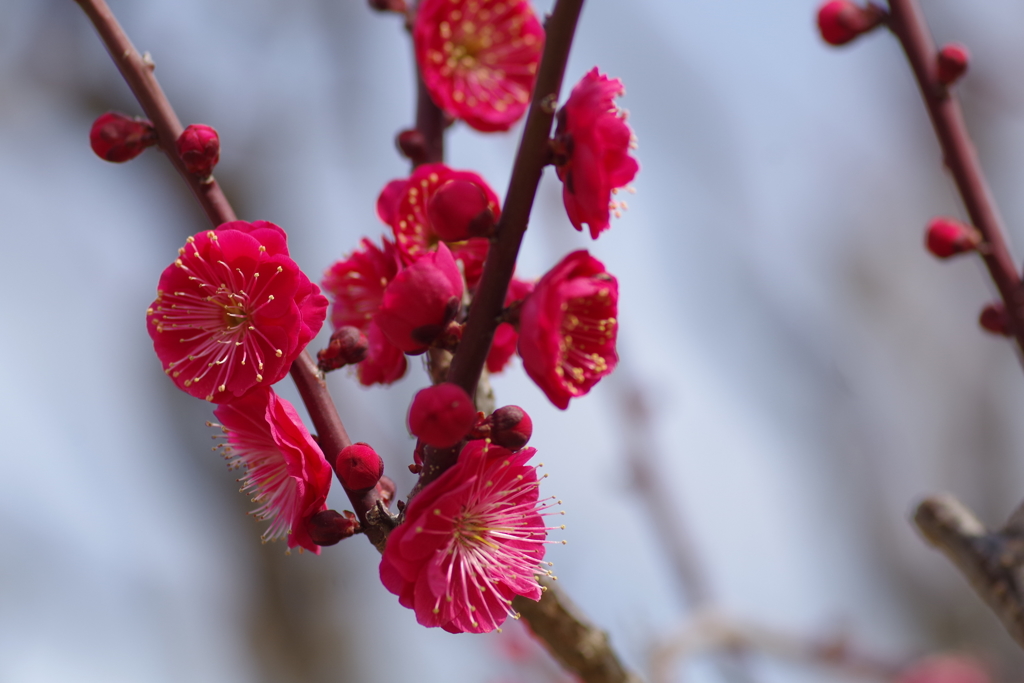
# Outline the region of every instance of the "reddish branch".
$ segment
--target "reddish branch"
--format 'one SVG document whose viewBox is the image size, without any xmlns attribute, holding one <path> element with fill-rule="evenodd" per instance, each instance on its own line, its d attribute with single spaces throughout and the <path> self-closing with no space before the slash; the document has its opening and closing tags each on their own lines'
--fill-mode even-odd
<svg viewBox="0 0 1024 683">
<path fill-rule="evenodd" d="M 1019 349 L 1024 355 L 1024 294 L 1019 273 L 1007 245 L 1003 225 L 983 172 L 974 146 L 967 129 L 958 98 L 937 79 L 937 54 L 933 40 L 917 0 L 890 0 L 890 28 L 900 41 L 911 65 L 944 155 L 945 163 L 951 172 L 971 220 L 984 237 L 984 247 L 979 251 L 1004 302 L 1011 334 L 1015 337 Z"/>
<path fill-rule="evenodd" d="M 514 269 L 543 169 L 549 160 L 549 139 L 564 72 L 583 0 L 558 0 L 545 25 L 545 44 L 532 99 L 513 169 L 502 212 L 469 313 L 462 339 L 451 363 L 447 380 L 460 386 L 471 396 L 475 394 L 504 304 L 504 300 Z M 423 487 L 453 465 L 457 458 L 457 450 L 439 450 L 427 453 L 417 488 Z"/>
<path fill-rule="evenodd" d="M 173 146 L 183 127 L 148 65 L 135 49 L 104 0 L 76 0 L 93 23 L 117 66 L 142 108 L 157 130 L 160 146 L 190 187 L 214 226 L 237 219 L 235 213 L 215 181 L 204 183 L 186 171 Z M 332 467 L 339 451 L 351 443 L 325 384 L 308 352 L 303 351 L 290 370 L 312 420 L 326 456 Z M 386 534 L 386 523 L 374 508 L 378 497 L 375 491 L 365 494 L 345 490 L 350 501 L 370 540 L 381 548 Z"/>
</svg>

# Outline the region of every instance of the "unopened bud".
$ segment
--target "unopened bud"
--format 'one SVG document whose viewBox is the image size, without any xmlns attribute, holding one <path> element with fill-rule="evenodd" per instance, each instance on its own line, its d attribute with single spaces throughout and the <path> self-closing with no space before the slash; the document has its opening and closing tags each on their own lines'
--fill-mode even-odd
<svg viewBox="0 0 1024 683">
<path fill-rule="evenodd" d="M 334 510 L 325 510 L 313 515 L 307 522 L 307 530 L 313 542 L 320 546 L 330 546 L 361 531 L 361 526 L 355 515 L 350 511 L 338 512 Z"/>
<path fill-rule="evenodd" d="M 200 124 L 192 124 L 185 129 L 175 143 L 177 152 L 189 173 L 205 178 L 211 175 L 213 169 L 219 161 L 220 145 L 219 136 L 214 128 Z"/>
<path fill-rule="evenodd" d="M 449 383 L 442 383 L 417 392 L 410 407 L 408 422 L 411 433 L 421 439 L 424 443 L 437 448 L 445 448 L 453 446 L 463 439 L 474 425 L 476 410 L 468 394 L 459 386 Z"/>
<path fill-rule="evenodd" d="M 95 119 L 90 131 L 90 144 L 93 151 L 104 160 L 117 163 L 127 161 L 136 157 L 148 147 L 155 145 L 157 141 L 157 134 L 151 123 L 146 119 L 134 118 L 115 112 L 108 112 Z"/>
<path fill-rule="evenodd" d="M 471 237 L 489 235 L 495 225 L 495 217 L 489 206 L 488 198 L 482 188 L 468 180 L 457 179 L 449 181 L 438 188 L 428 203 L 427 210 L 428 218 L 435 233 L 443 240 L 451 242 L 463 241 Z"/>
<path fill-rule="evenodd" d="M 948 44 L 939 51 L 937 57 L 937 71 L 936 75 L 939 82 L 947 86 L 952 84 L 960 78 L 967 70 L 969 61 L 969 52 L 965 46 L 958 44 Z"/>
<path fill-rule="evenodd" d="M 321 350 L 317 353 L 318 367 L 323 373 L 338 369 L 347 365 L 356 364 L 364 360 L 368 351 L 368 341 L 365 335 L 357 328 L 350 326 L 343 326 L 332 334 L 327 348 Z"/>
<path fill-rule="evenodd" d="M 339 454 L 335 463 L 335 470 L 338 477 L 346 489 L 353 490 L 366 490 L 375 486 L 383 475 L 384 467 L 383 461 L 373 448 L 364 443 L 355 443 L 343 449 Z"/>
<path fill-rule="evenodd" d="M 532 420 L 524 410 L 517 406 L 509 405 L 497 409 L 489 416 L 479 421 L 470 434 L 470 438 L 489 438 L 492 443 L 512 451 L 516 451 L 526 446 L 532 435 Z M 478 413 L 479 417 L 483 418 L 483 413 Z"/>
<path fill-rule="evenodd" d="M 393 480 L 386 476 L 382 476 L 376 485 L 376 491 L 380 499 L 386 508 L 390 508 L 390 504 L 394 500 L 396 492 L 396 486 Z"/>
<path fill-rule="evenodd" d="M 425 162 L 427 157 L 425 136 L 417 129 L 408 129 L 400 132 L 396 137 L 396 146 L 403 155 L 417 165 Z"/>
<path fill-rule="evenodd" d="M 821 6 L 818 13 L 817 22 L 822 38 L 831 45 L 842 45 L 875 28 L 885 19 L 886 13 L 882 8 L 872 4 L 861 6 L 849 0 L 830 0 Z"/>
<path fill-rule="evenodd" d="M 936 257 L 944 259 L 958 254 L 976 250 L 982 241 L 982 235 L 974 228 L 951 218 L 941 217 L 932 220 L 928 226 L 926 233 L 926 248 Z"/>
<path fill-rule="evenodd" d="M 1001 302 L 994 302 L 985 306 L 979 317 L 979 325 L 987 331 L 993 334 L 1005 336 L 1009 336 L 1009 325 L 1004 304 Z"/>
<path fill-rule="evenodd" d="M 407 6 L 405 0 L 369 0 L 369 7 L 377 11 L 384 12 L 392 12 L 404 14 L 407 10 Z"/>
</svg>

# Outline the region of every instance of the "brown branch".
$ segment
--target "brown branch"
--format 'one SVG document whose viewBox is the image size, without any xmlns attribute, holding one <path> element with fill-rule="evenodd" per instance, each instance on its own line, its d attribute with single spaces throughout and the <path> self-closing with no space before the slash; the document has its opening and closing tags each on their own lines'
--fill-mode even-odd
<svg viewBox="0 0 1024 683">
<path fill-rule="evenodd" d="M 965 576 L 974 589 L 996 614 L 1010 634 L 1020 646 L 1024 647 L 1024 531 L 1021 524 L 1021 510 L 1016 511 L 1002 531 L 989 532 L 969 509 L 949 494 L 929 498 L 920 503 L 914 515 L 914 523 L 928 542 L 944 553 Z"/>
<path fill-rule="evenodd" d="M 575 673 L 586 683 L 640 683 L 640 679 L 625 668 L 610 645 L 607 634 L 588 622 L 572 603 L 561 592 L 552 581 L 545 578 L 540 581 L 546 589 L 540 601 L 536 602 L 522 597 L 514 598 L 513 608 L 519 612 L 532 631 L 545 645 L 551 654 L 567 669 Z"/>
<path fill-rule="evenodd" d="M 1021 287 L 1021 278 L 1007 245 L 1004 228 L 968 130 L 956 95 L 938 81 L 935 45 L 917 0 L 890 0 L 890 28 L 899 40 L 911 65 L 945 158 L 945 164 L 951 172 L 972 223 L 983 235 L 985 247 L 980 253 L 1005 305 L 1010 330 L 1024 360 L 1024 292 Z"/>
<path fill-rule="evenodd" d="M 182 129 L 178 118 L 152 72 L 135 49 L 104 0 L 76 0 L 92 22 L 124 78 L 158 132 L 160 146 L 188 184 L 214 226 L 234 220 L 236 214 L 215 181 L 204 183 L 186 171 L 173 146 Z M 325 384 L 308 352 L 304 350 L 292 365 L 291 372 L 317 431 L 326 456 L 332 467 L 339 451 L 351 443 Z M 390 522 L 383 518 L 385 514 L 375 507 L 377 499 L 376 491 L 356 492 L 345 489 L 355 512 L 372 542 L 381 548 Z"/>
<path fill-rule="evenodd" d="M 558 0 L 545 25 L 545 44 L 532 99 L 513 169 L 503 209 L 470 310 L 465 330 L 450 367 L 447 380 L 460 386 L 472 396 L 476 391 L 499 319 L 544 166 L 548 160 L 548 141 L 567 60 L 583 0 Z M 417 488 L 425 486 L 454 464 L 457 458 L 457 449 L 428 451 Z"/>
</svg>

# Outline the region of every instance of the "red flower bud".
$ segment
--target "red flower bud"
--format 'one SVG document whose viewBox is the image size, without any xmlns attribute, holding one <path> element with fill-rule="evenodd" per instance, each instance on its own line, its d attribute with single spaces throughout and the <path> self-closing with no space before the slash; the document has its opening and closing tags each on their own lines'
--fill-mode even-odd
<svg viewBox="0 0 1024 683">
<path fill-rule="evenodd" d="M 335 470 L 338 477 L 346 489 L 353 490 L 364 490 L 374 487 L 379 481 L 383 474 L 384 464 L 380 456 L 368 445 L 364 443 L 356 443 L 344 448 L 339 454 L 335 463 Z"/>
<path fill-rule="evenodd" d="M 944 85 L 951 85 L 965 73 L 968 67 L 969 59 L 969 52 L 965 46 L 958 44 L 948 44 L 941 49 L 937 56 L 937 80 Z"/>
<path fill-rule="evenodd" d="M 454 318 L 459 309 L 463 293 L 462 277 L 447 246 L 440 242 L 436 252 L 430 252 L 418 257 L 411 265 L 400 271 L 384 290 L 381 306 L 374 317 L 374 321 L 390 342 L 406 353 L 420 353 L 426 350 Z"/>
<path fill-rule="evenodd" d="M 307 530 L 312 541 L 319 546 L 330 546 L 361 531 L 361 526 L 355 515 L 350 510 L 340 514 L 334 510 L 324 510 L 313 515 L 307 522 Z"/>
<path fill-rule="evenodd" d="M 321 350 L 317 353 L 318 367 L 323 372 L 332 371 L 347 365 L 360 363 L 366 358 L 369 346 L 367 338 L 358 328 L 351 326 L 343 326 L 332 334 L 327 348 Z"/>
<path fill-rule="evenodd" d="M 177 152 L 188 172 L 203 178 L 208 177 L 219 160 L 220 144 L 218 133 L 211 127 L 200 124 L 192 124 L 185 129 L 175 143 Z"/>
<path fill-rule="evenodd" d="M 817 22 L 822 38 L 831 45 L 843 45 L 853 40 L 860 35 L 873 29 L 881 23 L 885 17 L 885 12 L 880 7 L 870 4 L 865 7 L 860 6 L 850 0 L 830 0 L 821 6 L 818 13 Z"/>
<path fill-rule="evenodd" d="M 106 112 L 95 120 L 90 131 L 90 144 L 92 149 L 100 158 L 112 162 L 124 162 L 134 158 L 143 152 L 145 148 L 155 145 L 157 141 L 157 134 L 150 121 L 139 118 L 132 118 L 116 112 Z"/>
<path fill-rule="evenodd" d="M 951 218 L 940 217 L 932 220 L 926 231 L 926 247 L 936 257 L 945 259 L 957 254 L 974 251 L 982 241 L 982 235 L 972 227 Z"/>
<path fill-rule="evenodd" d="M 993 334 L 1005 336 L 1009 336 L 1009 326 L 1004 304 L 1001 302 L 993 302 L 984 307 L 979 317 L 979 325 L 987 331 Z"/>
<path fill-rule="evenodd" d="M 427 157 L 425 136 L 417 129 L 408 129 L 400 132 L 396 137 L 396 145 L 401 154 L 416 164 L 420 164 L 424 163 Z"/>
<path fill-rule="evenodd" d="M 465 437 L 473 426 L 476 416 L 476 410 L 471 399 L 462 388 L 450 383 L 443 383 L 421 390 L 414 398 L 408 414 L 408 423 L 410 431 L 424 442 L 438 448 L 446 448 L 455 445 Z"/>
<path fill-rule="evenodd" d="M 481 187 L 469 180 L 455 179 L 449 181 L 437 189 L 428 202 L 427 213 L 431 226 L 440 239 L 451 242 L 463 241 L 471 237 L 487 236 L 494 227 L 495 219 L 494 214 L 489 207 L 489 199 Z"/>
<path fill-rule="evenodd" d="M 512 451 L 517 451 L 526 446 L 532 435 L 532 420 L 524 410 L 517 406 L 509 405 L 498 409 L 476 426 L 471 434 L 471 438 L 489 438 L 492 443 Z"/>
</svg>

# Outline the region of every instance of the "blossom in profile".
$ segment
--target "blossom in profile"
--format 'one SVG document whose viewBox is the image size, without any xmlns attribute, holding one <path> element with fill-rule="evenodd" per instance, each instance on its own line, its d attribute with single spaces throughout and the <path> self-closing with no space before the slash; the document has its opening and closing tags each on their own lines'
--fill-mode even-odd
<svg viewBox="0 0 1024 683">
<path fill-rule="evenodd" d="M 464 290 L 462 277 L 449 249 L 441 242 L 436 251 L 419 256 L 412 264 L 400 271 L 384 290 L 381 304 L 373 320 L 391 343 L 406 353 L 420 353 L 426 350 L 454 318 L 459 309 Z"/>
<path fill-rule="evenodd" d="M 515 326 L 508 322 L 501 322 L 496 329 L 486 361 L 486 368 L 491 374 L 499 373 L 506 368 L 516 350 L 519 336 Z M 513 277 L 509 285 L 504 303 L 506 308 L 518 302 L 522 301 L 533 291 L 534 283 Z"/>
<path fill-rule="evenodd" d="M 260 384 L 270 385 L 285 377 L 292 362 L 322 327 L 328 303 L 316 285 L 311 283 L 289 256 L 285 232 L 273 223 L 235 221 L 189 237 L 174 263 L 166 268 L 159 279 L 157 297 L 147 312 L 147 328 L 165 371 L 179 388 L 197 397 L 221 404 L 239 398 Z"/>
<path fill-rule="evenodd" d="M 415 53 L 423 80 L 434 102 L 450 116 L 464 120 L 471 127 L 484 132 L 505 131 L 524 114 L 532 95 L 544 41 L 544 30 L 528 0 L 423 0 L 419 5 L 413 30 Z"/>
<path fill-rule="evenodd" d="M 442 234 L 459 237 L 457 228 L 451 232 L 448 224 L 438 229 L 431 220 L 429 208 L 439 189 L 455 183 L 465 191 L 468 185 L 474 187 L 483 195 L 473 216 L 483 211 L 490 214 L 492 222 L 500 217 L 500 203 L 496 194 L 481 176 L 470 171 L 455 170 L 442 163 L 420 165 L 407 179 L 392 180 L 382 191 L 377 201 L 377 212 L 380 219 L 392 228 L 403 263 L 409 264 L 417 257 L 432 250 L 442 238 Z M 434 217 L 440 219 L 450 218 L 454 212 L 435 205 Z M 487 239 L 477 238 L 469 241 L 481 244 L 486 252 Z"/>
<path fill-rule="evenodd" d="M 244 468 L 242 492 L 251 494 L 258 507 L 251 513 L 259 520 L 269 520 L 269 526 L 263 535 L 264 542 L 286 538 L 289 548 L 300 547 L 319 554 L 319 548 L 309 536 L 308 522 L 312 516 L 326 509 L 325 503 L 332 479 L 332 470 L 291 404 L 278 396 L 268 387 L 261 387 L 244 397 L 218 407 L 214 412 L 225 434 L 225 441 L 221 446 L 231 468 Z"/>
<path fill-rule="evenodd" d="M 521 309 L 518 348 L 526 372 L 558 408 L 567 409 L 570 399 L 585 395 L 600 379 L 614 370 L 618 360 L 616 351 L 618 282 L 598 260 L 582 249 L 568 255 L 538 282 L 533 292 L 524 302 Z"/>
<path fill-rule="evenodd" d="M 611 212 L 626 208 L 624 203 L 612 200 L 612 194 L 632 181 L 639 169 L 638 163 L 629 154 L 634 138 L 623 113 L 615 105 L 614 98 L 625 93 L 621 80 L 608 78 L 595 67 L 575 86 L 565 104 L 558 112 L 555 139 L 555 164 L 558 177 L 563 181 L 563 200 L 570 222 L 581 232 L 584 224 L 588 225 L 592 238 L 596 239 L 598 235 L 609 227 Z"/>
<path fill-rule="evenodd" d="M 373 321 L 373 317 L 381 305 L 385 288 L 394 278 L 402 266 L 394 243 L 384 239 L 378 248 L 371 240 L 364 238 L 358 248 L 346 258 L 335 263 L 324 273 L 322 286 L 332 300 L 331 322 L 336 331 L 348 326 L 356 328 L 366 336 L 368 346 L 365 359 L 357 364 L 359 381 L 365 386 L 394 383 L 406 373 L 407 365 L 404 353 L 388 341 Z"/>
<path fill-rule="evenodd" d="M 515 453 L 480 440 L 467 442 L 456 464 L 422 490 L 406 507 L 406 520 L 391 533 L 381 561 L 380 574 L 384 586 L 399 597 L 400 604 L 415 611 L 418 623 L 452 632 L 489 632 L 499 627 L 509 615 L 515 616 L 511 600 L 518 595 L 537 601 L 542 592 L 535 576 L 541 573 L 547 533 L 543 515 L 551 503 L 539 500 L 537 468 L 526 464 L 536 451 L 530 447 Z"/>
</svg>

